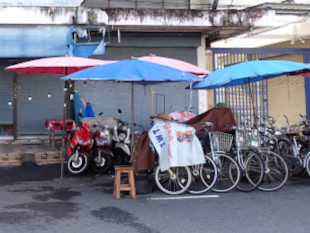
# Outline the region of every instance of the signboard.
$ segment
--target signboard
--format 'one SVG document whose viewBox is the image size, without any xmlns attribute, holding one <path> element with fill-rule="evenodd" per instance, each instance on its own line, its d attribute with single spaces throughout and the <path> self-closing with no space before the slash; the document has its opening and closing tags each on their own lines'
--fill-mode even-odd
<svg viewBox="0 0 310 233">
<path fill-rule="evenodd" d="M 64 6 L 73 7 L 80 6 L 80 5 L 83 0 L 22 0 L 24 1 L 18 0 L 0 0 L 0 6 Z"/>
</svg>

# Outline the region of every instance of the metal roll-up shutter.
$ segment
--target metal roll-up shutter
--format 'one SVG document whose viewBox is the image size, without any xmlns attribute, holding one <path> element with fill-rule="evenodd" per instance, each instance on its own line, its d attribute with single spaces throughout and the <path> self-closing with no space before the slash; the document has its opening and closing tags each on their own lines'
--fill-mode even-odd
<svg viewBox="0 0 310 233">
<path fill-rule="evenodd" d="M 140 9 L 146 8 L 147 9 L 153 9 L 151 8 L 158 9 L 164 8 L 167 9 L 186 9 L 190 6 L 188 0 L 165 0 L 164 2 L 161 0 L 154 0 L 134 1 L 123 0 L 119 0 L 117 1 L 110 1 L 110 3 L 107 1 L 97 1 L 96 4 L 89 2 L 84 3 L 85 8 L 86 7 L 91 7 L 106 8 L 110 7 L 111 8 L 134 8 L 138 7 Z"/>
<path fill-rule="evenodd" d="M 165 0 L 165 6 L 164 4 L 165 9 L 185 9 L 189 7 L 189 3 L 188 0 Z"/>
<path fill-rule="evenodd" d="M 31 135 L 46 134 L 49 132 L 44 128 L 44 123 L 47 118 L 63 118 L 63 104 L 64 100 L 63 87 L 63 83 L 60 79 L 61 76 L 57 75 L 18 74 L 17 79 L 18 92 L 17 109 L 17 135 Z M 31 95 L 32 99 L 30 102 L 27 98 Z M 50 92 L 51 96 L 52 97 L 48 98 L 48 93 Z"/>
<path fill-rule="evenodd" d="M 85 83 L 82 81 L 75 81 L 75 88 L 78 92 L 80 97 L 84 99 L 85 101 L 90 103 L 97 117 L 99 112 L 103 112 L 103 117 L 115 117 L 119 118 L 119 115 L 117 111 L 118 108 L 122 109 L 123 113 L 122 114 L 124 120 L 128 120 L 128 117 L 130 117 L 131 91 L 131 85 L 127 83 L 115 83 L 107 81 L 108 82 L 102 81 L 88 81 Z"/>
<path fill-rule="evenodd" d="M 12 135 L 13 115 L 13 105 L 9 105 L 9 101 L 11 104 L 13 100 L 13 88 L 12 83 L 13 77 L 12 73 L 4 71 L 5 67 L 9 65 L 8 64 L 5 60 L 0 60 L 0 113 L 1 111 L 0 118 L 0 136 L 7 135 Z M 7 132 L 8 128 L 11 128 L 10 132 Z"/>
<path fill-rule="evenodd" d="M 131 122 L 131 84 L 127 83 L 118 83 L 99 81 L 90 81 L 85 84 L 80 81 L 75 81 L 75 87 L 79 94 L 85 101 L 90 103 L 95 113 L 103 112 L 104 117 L 112 117 L 121 118 L 129 123 Z M 185 88 L 190 84 L 186 82 L 184 83 L 167 83 L 153 85 L 153 113 L 156 114 L 163 111 L 168 113 L 172 111 L 182 111 L 185 107 L 189 107 L 190 103 L 190 91 Z M 150 86 L 146 86 L 135 84 L 134 87 L 134 114 L 135 122 L 142 125 L 146 129 L 150 128 L 151 124 L 151 121 L 149 117 L 151 114 L 151 103 Z M 193 112 L 198 113 L 198 101 L 197 92 L 193 90 Z M 165 101 L 156 101 L 155 94 L 159 94 L 165 98 Z M 122 115 L 120 116 L 117 111 L 119 107 L 122 111 Z"/>
<path fill-rule="evenodd" d="M 168 48 L 164 47 L 150 48 L 143 48 L 145 47 L 140 48 L 122 47 L 123 48 L 115 47 L 108 47 L 106 48 L 107 54 L 104 56 L 94 56 L 93 58 L 108 60 L 115 60 L 130 59 L 131 57 L 135 57 L 146 56 L 150 54 L 158 55 L 159 56 L 177 59 L 196 65 L 197 63 L 197 48 L 195 47 L 184 47 Z"/>
</svg>

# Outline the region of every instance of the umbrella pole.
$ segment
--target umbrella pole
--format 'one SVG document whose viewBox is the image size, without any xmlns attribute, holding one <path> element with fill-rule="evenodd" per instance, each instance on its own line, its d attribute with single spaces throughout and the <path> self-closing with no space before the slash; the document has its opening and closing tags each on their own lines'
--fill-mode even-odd
<svg viewBox="0 0 310 233">
<path fill-rule="evenodd" d="M 134 148 L 134 139 L 135 141 L 134 134 L 134 84 L 132 81 L 131 86 L 131 163 L 133 162 L 134 156 L 134 152 L 133 154 Z"/>
<path fill-rule="evenodd" d="M 192 87 L 193 83 L 191 80 L 190 85 L 190 104 L 189 109 L 190 113 L 192 109 L 192 98 L 193 92 Z"/>
<path fill-rule="evenodd" d="M 254 120 L 254 122 L 255 126 L 257 122 L 256 123 L 257 119 L 256 115 L 257 117 L 256 110 L 254 103 L 253 94 L 251 89 L 250 80 L 248 80 L 248 83 L 250 96 L 252 103 L 253 110 Z"/>
<path fill-rule="evenodd" d="M 17 126 L 18 122 L 17 113 L 17 105 L 18 97 L 17 92 L 18 88 L 17 81 L 17 73 L 14 72 L 13 75 L 13 137 L 15 141 L 17 138 Z"/>
<path fill-rule="evenodd" d="M 62 143 L 62 147 L 61 152 L 62 156 L 61 161 L 61 167 L 60 178 L 63 178 L 64 167 L 65 151 L 65 129 L 66 111 L 67 107 L 66 98 L 67 83 L 68 82 L 64 81 L 64 99 L 63 116 L 63 122 Z"/>
<path fill-rule="evenodd" d="M 151 105 L 150 114 L 152 117 L 153 113 L 153 101 L 154 103 L 153 98 L 153 87 L 154 86 L 150 85 L 150 101 Z"/>
</svg>

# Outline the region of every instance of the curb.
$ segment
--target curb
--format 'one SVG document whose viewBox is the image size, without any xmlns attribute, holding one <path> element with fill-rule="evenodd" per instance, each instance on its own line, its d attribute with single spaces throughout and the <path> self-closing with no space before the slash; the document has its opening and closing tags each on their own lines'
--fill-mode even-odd
<svg viewBox="0 0 310 233">
<path fill-rule="evenodd" d="M 35 163 L 40 166 L 43 165 L 55 164 L 59 164 L 63 162 L 64 160 L 64 159 L 61 152 L 60 151 L 54 152 L 56 151 L 47 151 L 49 152 L 45 152 L 35 153 L 34 155 L 35 159 Z"/>
<path fill-rule="evenodd" d="M 25 165 L 31 163 L 33 163 L 40 166 L 45 165 L 55 164 L 59 164 L 65 160 L 63 159 L 60 151 L 49 151 L 47 152 L 30 153 L 24 154 L 17 154 L 13 153 L 5 154 L 0 154 L 0 167 L 13 167 Z"/>
<path fill-rule="evenodd" d="M 21 165 L 21 155 L 12 153 L 8 153 L 10 154 L 0 154 L 0 167 L 4 167 L 19 166 Z"/>
<path fill-rule="evenodd" d="M 59 164 L 65 161 L 62 155 L 62 152 L 58 150 L 54 151 L 33 152 L 26 153 L 20 152 L 9 152 L 0 154 L 0 167 L 9 167 L 26 166 L 35 164 L 39 166 L 53 164 Z M 0 140 L 0 145 L 23 145 L 27 146 L 32 145 L 41 145 L 48 144 L 48 139 L 42 139 L 37 138 L 33 139 L 28 139 L 6 140 Z"/>
</svg>

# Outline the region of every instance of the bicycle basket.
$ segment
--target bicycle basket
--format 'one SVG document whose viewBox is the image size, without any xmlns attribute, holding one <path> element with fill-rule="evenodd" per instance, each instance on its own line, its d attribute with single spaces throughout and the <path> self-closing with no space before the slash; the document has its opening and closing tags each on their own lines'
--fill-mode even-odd
<svg viewBox="0 0 310 233">
<path fill-rule="evenodd" d="M 258 148 L 259 146 L 258 140 L 259 141 L 257 133 L 252 132 L 252 131 L 241 129 L 237 129 L 236 132 L 236 147 L 240 149 L 247 149 Z"/>
<path fill-rule="evenodd" d="M 217 131 L 216 131 L 214 132 L 213 133 L 213 139 L 212 141 L 214 150 L 217 151 L 230 151 L 232 143 L 233 137 L 231 134 Z"/>
</svg>

